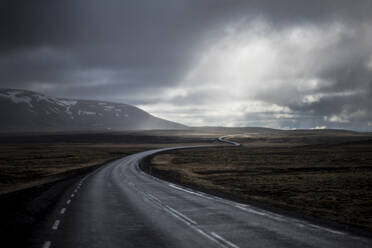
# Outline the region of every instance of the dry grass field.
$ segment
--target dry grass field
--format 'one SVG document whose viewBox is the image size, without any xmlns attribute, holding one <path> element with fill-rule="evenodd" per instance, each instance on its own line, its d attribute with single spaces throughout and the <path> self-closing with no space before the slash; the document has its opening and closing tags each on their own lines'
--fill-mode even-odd
<svg viewBox="0 0 372 248">
<path fill-rule="evenodd" d="M 161 154 L 149 159 L 152 163 L 144 163 L 144 169 L 159 177 L 212 193 L 216 193 L 242 201 L 273 206 L 306 216 L 311 216 L 329 221 L 352 225 L 372 231 L 372 135 L 340 131 L 284 131 L 260 128 L 194 128 L 189 130 L 94 133 L 7 134 L 0 134 L 0 202 L 2 223 L 0 230 L 10 233 L 23 242 L 34 226 L 70 185 L 80 177 L 107 161 L 149 149 L 176 146 L 201 145 L 221 145 L 215 138 L 229 134 L 240 134 L 232 139 L 241 143 L 243 147 L 234 147 L 228 146 L 186 150 Z M 12 235 L 8 236 L 14 240 Z"/>
<path fill-rule="evenodd" d="M 29 145 L 0 145 L 0 194 L 18 190 L 61 179 L 79 169 L 96 165 L 103 163 L 109 160 L 125 156 L 134 153 L 146 150 L 152 147 L 129 147 L 125 145 L 112 146 L 103 144 L 101 145 L 77 144 L 31 144 Z"/>
<path fill-rule="evenodd" d="M 337 131 L 284 131 L 264 134 L 253 133 L 237 136 L 234 140 L 242 143 L 243 147 L 224 147 L 175 151 L 157 155 L 151 159 L 151 164 L 145 163 L 145 169 L 153 174 L 166 179 L 205 191 L 221 193 L 244 202 L 260 204 L 290 211 L 302 216 L 314 217 L 327 222 L 345 224 L 367 230 L 372 232 L 372 134 L 365 134 Z"/>
<path fill-rule="evenodd" d="M 105 133 L 71 133 L 33 134 L 4 134 L 0 135 L 0 194 L 3 194 L 59 180 L 70 176 L 84 168 L 95 166 L 108 161 L 146 150 L 164 147 L 186 145 L 203 144 L 213 142 L 214 138 L 199 138 L 195 136 L 187 134 L 187 131 L 183 131 L 181 136 L 179 131 L 165 131 L 159 132 L 145 131 L 141 132 Z"/>
</svg>

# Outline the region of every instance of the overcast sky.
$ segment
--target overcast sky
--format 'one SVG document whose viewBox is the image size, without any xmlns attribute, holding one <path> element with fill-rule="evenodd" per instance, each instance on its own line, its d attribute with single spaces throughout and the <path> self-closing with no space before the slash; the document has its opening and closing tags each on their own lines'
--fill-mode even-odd
<svg viewBox="0 0 372 248">
<path fill-rule="evenodd" d="M 2 0 L 0 4 L 0 87 L 29 89 L 53 96 L 114 101 L 136 105 L 157 116 L 193 126 L 261 126 L 277 128 L 342 128 L 372 131 L 372 0 L 312 0 L 243 0 L 166 0 L 147 1 L 131 0 Z"/>
</svg>

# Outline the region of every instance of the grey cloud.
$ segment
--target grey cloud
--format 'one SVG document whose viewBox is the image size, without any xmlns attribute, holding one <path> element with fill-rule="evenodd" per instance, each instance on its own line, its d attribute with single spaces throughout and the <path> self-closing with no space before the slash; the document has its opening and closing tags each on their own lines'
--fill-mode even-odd
<svg viewBox="0 0 372 248">
<path fill-rule="evenodd" d="M 292 111 L 296 111 L 304 113 L 311 113 L 318 117 L 322 117 L 329 120 L 331 116 L 340 118 L 341 122 L 333 121 L 317 121 L 329 127 L 342 128 L 347 128 L 370 129 L 367 123 L 372 121 L 372 114 L 371 110 L 372 104 L 371 100 L 372 94 L 372 70 L 366 66 L 371 59 L 371 52 L 372 46 L 369 42 L 372 38 L 364 28 L 356 27 L 352 37 L 342 37 L 342 40 L 338 43 L 315 52 L 313 56 L 305 59 L 310 59 L 309 66 L 303 74 L 288 80 L 294 82 L 312 78 L 322 82 L 317 88 L 305 91 L 302 89 L 294 86 L 281 88 L 275 88 L 270 91 L 260 92 L 255 98 L 283 106 L 288 106 Z M 313 102 L 304 102 L 305 95 L 320 95 L 319 99 Z M 303 126 L 302 121 L 298 120 L 295 124 L 299 126 Z"/>
<path fill-rule="evenodd" d="M 369 44 L 372 38 L 365 30 L 372 22 L 372 1 L 326 0 L 319 1 L 277 0 L 226 1 L 214 0 L 201 1 L 177 0 L 154 1 L 92 0 L 37 0 L 33 1 L 21 0 L 5 0 L 0 3 L 0 87 L 26 88 L 62 97 L 66 97 L 117 100 L 133 104 L 153 104 L 164 99 L 164 91 L 177 86 L 197 61 L 200 55 L 206 48 L 224 35 L 223 29 L 233 24 L 241 23 L 240 28 L 245 29 L 252 20 L 263 19 L 274 30 L 286 29 L 291 26 L 324 25 L 334 22 L 341 23 L 357 32 L 353 38 L 344 37 L 342 42 L 326 50 L 314 55 L 319 63 L 304 73 L 304 77 L 314 77 L 331 83 L 307 94 L 325 94 L 318 102 L 303 103 L 304 93 L 295 88 L 275 89 L 255 95 L 256 99 L 288 107 L 300 115 L 290 120 L 286 119 L 274 120 L 271 113 L 260 115 L 248 115 L 237 122 L 255 125 L 266 121 L 271 124 L 294 127 L 310 127 L 317 124 L 340 125 L 344 128 L 345 124 L 324 122 L 323 116 L 348 115 L 352 121 L 367 123 L 372 120 L 370 96 L 372 96 L 371 81 L 372 72 L 365 65 L 371 57 Z M 208 95 L 204 92 L 193 92 L 188 96 L 175 97 L 166 101 L 175 105 L 204 104 L 208 101 L 218 101 L 219 93 L 210 91 Z M 359 91 L 356 95 L 334 96 L 335 92 Z M 206 121 L 219 123 L 217 119 L 205 116 Z M 365 111 L 366 115 L 352 116 L 356 111 Z M 195 118 L 203 118 L 194 111 Z M 314 119 L 307 118 L 309 112 Z M 354 124 L 359 128 L 363 124 Z"/>
<path fill-rule="evenodd" d="M 62 92 L 59 88 L 66 88 L 67 84 L 74 92 L 84 87 L 78 82 L 80 73 L 98 70 L 106 70 L 113 71 L 118 76 L 105 83 L 113 92 L 117 92 L 116 86 L 120 80 L 123 85 L 135 87 L 140 91 L 149 88 L 174 85 L 192 61 L 195 49 L 205 29 L 218 22 L 219 13 L 227 8 L 214 8 L 219 3 L 202 4 L 186 1 L 167 1 L 147 2 L 111 0 L 113 1 L 86 0 L 74 1 L 29 1 L 3 1 L 0 13 L 0 22 L 1 84 L 5 87 L 27 87 L 35 82 L 41 82 L 49 84 L 50 93 Z M 92 92 L 92 97 L 96 97 L 97 93 Z M 98 85 L 97 90 L 102 87 Z"/>
</svg>

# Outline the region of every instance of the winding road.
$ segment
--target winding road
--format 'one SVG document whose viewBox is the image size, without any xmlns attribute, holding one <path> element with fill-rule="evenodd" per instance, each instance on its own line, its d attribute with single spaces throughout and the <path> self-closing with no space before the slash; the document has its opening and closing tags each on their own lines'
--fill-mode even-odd
<svg viewBox="0 0 372 248">
<path fill-rule="evenodd" d="M 249 205 L 241 204 L 192 190 L 152 177 L 139 169 L 139 161 L 149 155 L 166 150 L 179 149 L 175 148 L 152 150 L 132 155 L 107 164 L 88 175 L 68 190 L 53 210 L 33 235 L 31 247 L 45 248 L 56 247 L 71 248 L 88 247 L 111 248 L 170 247 L 174 248 L 191 247 L 253 248 L 260 247 L 284 247 L 321 248 L 326 247 L 335 248 L 350 247 L 357 248 L 372 247 L 371 240 L 317 225 L 301 220 L 266 211 Z M 229 140 L 229 144 L 240 145 Z M 222 136 L 219 140 L 224 141 Z"/>
</svg>

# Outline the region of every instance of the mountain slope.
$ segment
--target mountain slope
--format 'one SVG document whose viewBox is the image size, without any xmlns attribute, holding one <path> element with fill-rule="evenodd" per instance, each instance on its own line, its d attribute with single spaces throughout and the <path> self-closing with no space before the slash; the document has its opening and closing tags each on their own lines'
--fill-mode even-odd
<svg viewBox="0 0 372 248">
<path fill-rule="evenodd" d="M 136 107 L 125 104 L 101 101 L 85 100 L 75 100 L 49 97 L 42 94 L 30 91 L 14 89 L 0 89 L 0 116 L 2 116 L 0 123 L 0 131 L 70 131 L 77 130 L 81 131 L 100 130 L 126 130 L 149 129 L 181 129 L 187 126 L 155 117 L 144 111 Z"/>
</svg>

